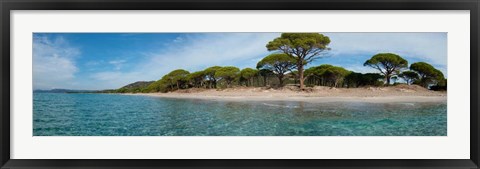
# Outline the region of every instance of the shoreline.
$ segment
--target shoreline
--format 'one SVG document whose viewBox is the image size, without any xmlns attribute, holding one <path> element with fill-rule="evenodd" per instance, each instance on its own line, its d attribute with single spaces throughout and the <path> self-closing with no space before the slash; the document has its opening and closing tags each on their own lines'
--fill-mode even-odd
<svg viewBox="0 0 480 169">
<path fill-rule="evenodd" d="M 274 95 L 261 96 L 247 95 L 236 96 L 228 95 L 202 95 L 198 93 L 194 94 L 174 93 L 125 93 L 121 95 L 145 96 L 162 98 L 183 99 L 195 99 L 206 100 L 229 101 L 291 101 L 308 102 L 315 103 L 338 102 L 357 102 L 380 103 L 407 102 L 413 102 L 417 103 L 426 102 L 447 102 L 447 95 L 441 96 L 369 96 L 365 97 L 359 96 L 352 96 L 348 97 L 344 96 L 321 96 L 291 95 L 286 96 Z"/>
<path fill-rule="evenodd" d="M 166 93 L 123 93 L 123 95 L 136 95 L 167 98 L 188 99 L 218 100 L 231 101 L 295 101 L 319 103 L 326 102 L 362 102 L 383 103 L 406 102 L 447 102 L 447 91 L 432 91 L 416 85 L 396 85 L 398 86 L 376 87 L 348 88 L 334 88 L 322 86 L 318 86 L 310 88 L 306 91 L 301 91 L 297 88 L 293 87 L 285 87 L 277 89 L 257 87 L 238 87 L 222 89 L 204 89 L 200 88 L 182 89 Z"/>
</svg>

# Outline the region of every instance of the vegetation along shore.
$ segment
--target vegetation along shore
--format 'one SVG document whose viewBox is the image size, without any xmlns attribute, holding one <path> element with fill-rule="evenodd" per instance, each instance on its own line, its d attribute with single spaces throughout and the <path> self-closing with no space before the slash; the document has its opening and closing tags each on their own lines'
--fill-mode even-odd
<svg viewBox="0 0 480 169">
<path fill-rule="evenodd" d="M 134 93 L 153 96 L 167 97 L 208 98 L 230 98 L 269 99 L 273 100 L 303 97 L 335 97 L 341 99 L 360 97 L 397 97 L 401 100 L 427 100 L 429 99 L 446 101 L 447 80 L 441 71 L 430 64 L 425 62 L 410 63 L 400 55 L 393 53 L 377 53 L 363 63 L 357 64 L 372 68 L 370 73 L 363 73 L 351 71 L 339 66 L 329 64 L 311 65 L 314 60 L 320 59 L 328 53 L 330 41 L 329 37 L 316 33 L 282 33 L 280 37 L 275 38 L 266 44 L 266 50 L 274 52 L 259 61 L 255 67 L 242 69 L 226 65 L 212 66 L 200 71 L 190 72 L 184 69 L 176 69 L 166 74 L 157 81 L 139 81 L 117 89 L 97 91 L 101 93 Z"/>
</svg>

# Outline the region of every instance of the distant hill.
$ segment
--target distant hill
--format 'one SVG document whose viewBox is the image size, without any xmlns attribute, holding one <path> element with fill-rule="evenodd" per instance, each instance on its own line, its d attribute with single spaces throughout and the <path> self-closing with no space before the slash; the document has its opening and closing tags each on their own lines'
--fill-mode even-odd
<svg viewBox="0 0 480 169">
<path fill-rule="evenodd" d="M 50 90 L 35 90 L 32 92 L 37 93 L 89 93 L 98 92 L 95 90 L 81 90 L 65 89 L 52 89 Z"/>
<path fill-rule="evenodd" d="M 139 81 L 132 83 L 122 87 L 118 89 L 117 88 L 117 92 L 122 93 L 133 93 L 140 92 L 145 88 L 154 82 L 155 81 Z"/>
<path fill-rule="evenodd" d="M 32 92 L 37 93 L 135 93 L 140 92 L 148 86 L 154 82 L 155 81 L 138 81 L 133 83 L 132 83 L 122 87 L 118 89 L 97 90 L 82 90 L 64 89 L 60 89 L 42 90 L 35 90 Z"/>
<path fill-rule="evenodd" d="M 132 83 L 122 87 L 120 89 L 124 88 L 125 89 L 141 88 L 146 87 L 154 82 L 155 81 L 139 81 Z"/>
</svg>

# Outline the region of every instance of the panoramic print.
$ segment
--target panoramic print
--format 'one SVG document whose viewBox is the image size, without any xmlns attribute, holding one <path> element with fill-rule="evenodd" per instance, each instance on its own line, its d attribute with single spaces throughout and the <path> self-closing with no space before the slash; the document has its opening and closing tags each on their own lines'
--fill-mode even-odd
<svg viewBox="0 0 480 169">
<path fill-rule="evenodd" d="M 447 33 L 437 32 L 408 33 L 304 32 L 252 33 L 223 33 L 33 33 L 33 136 L 447 136 Z"/>
</svg>

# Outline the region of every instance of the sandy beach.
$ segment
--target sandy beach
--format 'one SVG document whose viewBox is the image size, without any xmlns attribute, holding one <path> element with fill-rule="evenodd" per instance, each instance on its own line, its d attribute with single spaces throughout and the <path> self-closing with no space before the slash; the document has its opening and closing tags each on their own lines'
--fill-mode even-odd
<svg viewBox="0 0 480 169">
<path fill-rule="evenodd" d="M 400 86 L 380 87 L 350 88 L 334 88 L 318 86 L 316 87 L 310 88 L 306 91 L 300 91 L 287 87 L 280 89 L 269 88 L 271 89 L 257 87 L 255 88 L 239 87 L 224 89 L 201 89 L 195 88 L 191 89 L 179 90 L 167 93 L 129 93 L 126 95 L 140 95 L 156 97 L 173 98 L 198 99 L 223 100 L 238 101 L 294 101 L 317 102 L 376 102 L 380 103 L 397 102 L 447 102 L 447 92 L 431 91 L 419 86 L 415 86 L 399 85 Z"/>
</svg>

